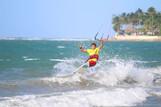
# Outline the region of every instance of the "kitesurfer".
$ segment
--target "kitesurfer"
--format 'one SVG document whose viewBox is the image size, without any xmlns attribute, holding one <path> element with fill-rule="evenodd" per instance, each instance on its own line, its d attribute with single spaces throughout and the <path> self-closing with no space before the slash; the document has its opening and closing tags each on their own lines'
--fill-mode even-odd
<svg viewBox="0 0 161 107">
<path fill-rule="evenodd" d="M 91 48 L 90 49 L 86 49 L 81 46 L 80 47 L 80 51 L 84 53 L 86 53 L 90 56 L 89 57 L 86 62 L 87 62 L 89 67 L 92 67 L 96 65 L 98 61 L 99 57 L 100 50 L 103 48 L 105 40 L 103 39 L 101 39 L 99 40 L 100 44 L 97 48 L 96 42 L 95 44 L 94 41 L 91 45 Z"/>
</svg>

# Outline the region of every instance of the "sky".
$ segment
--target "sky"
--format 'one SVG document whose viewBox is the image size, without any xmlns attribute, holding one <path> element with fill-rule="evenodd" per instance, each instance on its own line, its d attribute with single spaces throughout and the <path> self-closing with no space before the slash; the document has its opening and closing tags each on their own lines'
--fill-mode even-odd
<svg viewBox="0 0 161 107">
<path fill-rule="evenodd" d="M 104 35 L 111 34 L 109 35 L 114 35 L 114 32 L 112 28 L 112 22 L 111 20 L 113 15 L 118 15 L 124 12 L 129 12 L 136 11 L 139 7 L 145 11 L 152 6 L 156 8 L 156 10 L 161 11 L 161 0 L 0 0 L 0 37 L 28 37 L 53 38 L 93 38 L 96 32 L 104 33 Z"/>
</svg>

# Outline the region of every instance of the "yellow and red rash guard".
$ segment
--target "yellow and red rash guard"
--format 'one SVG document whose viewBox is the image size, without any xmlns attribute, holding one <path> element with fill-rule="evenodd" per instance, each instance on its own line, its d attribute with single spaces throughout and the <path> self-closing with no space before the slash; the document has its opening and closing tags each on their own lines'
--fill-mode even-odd
<svg viewBox="0 0 161 107">
<path fill-rule="evenodd" d="M 88 60 L 87 60 L 89 64 L 89 67 L 95 66 L 99 58 L 99 53 L 100 49 L 98 48 L 94 48 L 96 49 L 87 49 L 87 52 L 89 56 Z"/>
</svg>

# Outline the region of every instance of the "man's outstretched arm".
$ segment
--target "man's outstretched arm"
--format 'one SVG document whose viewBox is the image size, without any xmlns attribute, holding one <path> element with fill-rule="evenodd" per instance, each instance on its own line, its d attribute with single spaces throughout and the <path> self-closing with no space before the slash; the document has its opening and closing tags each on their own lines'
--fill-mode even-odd
<svg viewBox="0 0 161 107">
<path fill-rule="evenodd" d="M 86 49 L 81 46 L 80 47 L 80 51 L 86 53 L 88 51 Z"/>
</svg>

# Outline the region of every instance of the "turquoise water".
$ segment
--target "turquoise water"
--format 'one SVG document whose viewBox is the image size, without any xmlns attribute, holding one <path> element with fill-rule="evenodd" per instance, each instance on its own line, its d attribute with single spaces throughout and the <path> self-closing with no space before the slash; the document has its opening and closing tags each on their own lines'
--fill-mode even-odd
<svg viewBox="0 0 161 107">
<path fill-rule="evenodd" d="M 58 62 L 50 61 L 50 59 L 60 59 L 76 57 L 77 56 L 79 51 L 76 46 L 77 45 L 72 45 L 73 43 L 76 44 L 76 42 L 68 42 L 48 41 L 0 41 L 0 60 L 1 58 L 0 72 L 16 73 L 18 74 L 12 74 L 14 75 L 16 76 L 16 78 L 12 77 L 10 78 L 10 75 L 7 74 L 8 76 L 4 78 L 3 77 L 0 79 L 10 79 L 26 78 L 34 77 L 34 76 L 38 77 L 50 75 L 52 71 L 53 65 L 57 63 Z M 61 46 L 65 46 L 65 48 L 61 48 Z M 22 74 L 20 77 L 17 75 Z M 28 59 L 30 60 L 25 60 Z M 59 47 L 60 45 L 60 49 Z"/>
<path fill-rule="evenodd" d="M 87 49 L 92 41 L 59 41 L 37 40 L 0 40 L 0 100 L 0 106 L 5 107 L 4 105 L 7 104 L 10 106 L 17 107 L 9 100 L 11 99 L 15 101 L 14 103 L 23 107 L 29 106 L 33 102 L 28 101 L 28 102 L 21 103 L 17 100 L 23 101 L 24 97 L 30 98 L 32 94 L 32 96 L 41 97 L 37 99 L 34 98 L 35 103 L 37 100 L 44 99 L 40 95 L 44 95 L 49 94 L 47 98 L 49 98 L 51 102 L 51 107 L 53 104 L 58 107 L 58 103 L 64 105 L 65 98 L 62 102 L 58 97 L 66 98 L 70 101 L 71 99 L 66 96 L 60 95 L 60 93 L 65 92 L 77 99 L 77 97 L 80 98 L 79 94 L 87 93 L 82 90 L 92 91 L 90 93 L 101 99 L 101 98 L 105 98 L 110 99 L 106 96 L 100 95 L 95 94 L 103 91 L 104 95 L 109 94 L 112 96 L 119 94 L 121 89 L 123 94 L 125 90 L 124 98 L 127 100 L 129 96 L 132 96 L 130 92 L 132 91 L 136 91 L 136 95 L 140 96 L 141 100 L 135 99 L 128 100 L 126 105 L 133 105 L 144 104 L 143 102 L 149 101 L 148 98 L 153 97 L 152 93 L 158 96 L 158 90 L 160 90 L 161 81 L 160 77 L 161 71 L 161 42 L 110 42 L 106 43 L 103 49 L 100 54 L 100 60 L 97 68 L 96 66 L 97 76 L 97 80 L 89 80 L 89 76 L 86 81 L 88 81 L 85 86 L 80 84 L 76 78 L 72 77 L 63 79 L 56 78 L 56 75 L 61 73 L 66 74 L 70 73 L 78 67 L 88 58 L 86 54 L 80 52 L 79 48 L 79 44 L 82 43 Z M 88 96 L 87 97 L 90 103 L 86 105 L 87 107 L 91 105 L 94 106 L 108 106 L 104 100 L 98 104 L 93 102 L 95 100 Z M 45 101 L 37 105 L 35 104 L 35 107 L 46 107 L 45 104 L 50 102 Z M 118 105 L 124 105 L 126 101 L 122 101 L 118 97 Z M 76 104 L 81 107 L 81 100 L 80 102 L 76 100 Z M 117 104 L 111 102 L 112 107 L 113 106 L 117 105 Z M 119 88 L 123 86 L 129 88 Z M 71 92 L 76 91 L 76 95 Z M 68 106 L 73 106 L 68 102 Z M 129 94 L 126 94 L 126 91 L 129 91 Z M 102 78 L 101 75 L 105 75 Z M 57 103 L 55 99 L 58 99 Z M 112 74 L 115 72 L 117 74 Z"/>
</svg>

